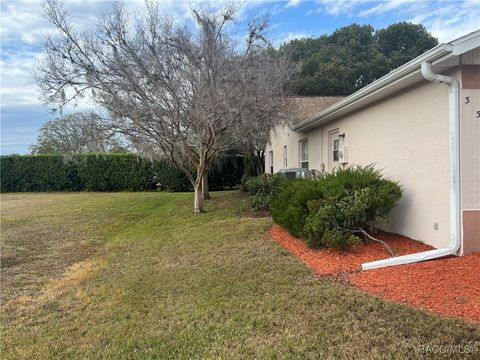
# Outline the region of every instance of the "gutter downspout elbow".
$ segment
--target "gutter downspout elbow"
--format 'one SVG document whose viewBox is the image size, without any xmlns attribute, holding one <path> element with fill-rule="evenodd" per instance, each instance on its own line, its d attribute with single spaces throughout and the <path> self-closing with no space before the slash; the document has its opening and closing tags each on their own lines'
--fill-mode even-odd
<svg viewBox="0 0 480 360">
<path fill-rule="evenodd" d="M 449 144 L 450 166 L 450 243 L 448 247 L 454 256 L 460 249 L 460 225 L 461 221 L 460 190 L 460 105 L 459 82 L 455 79 L 451 77 L 434 73 L 429 62 L 424 62 L 421 66 L 421 71 L 424 78 L 430 81 L 442 83 L 449 86 Z"/>
<path fill-rule="evenodd" d="M 362 264 L 362 270 L 366 270 L 384 267 L 411 263 L 433 259 L 457 254 L 460 249 L 460 227 L 461 219 L 460 215 L 461 211 L 460 202 L 460 104 L 459 84 L 457 80 L 451 77 L 434 73 L 432 70 L 430 62 L 425 62 L 421 64 L 421 74 L 425 79 L 430 81 L 444 84 L 449 87 L 449 152 L 450 156 L 449 163 L 449 184 L 450 228 L 450 242 L 448 247 L 397 257 L 366 263 Z"/>
</svg>

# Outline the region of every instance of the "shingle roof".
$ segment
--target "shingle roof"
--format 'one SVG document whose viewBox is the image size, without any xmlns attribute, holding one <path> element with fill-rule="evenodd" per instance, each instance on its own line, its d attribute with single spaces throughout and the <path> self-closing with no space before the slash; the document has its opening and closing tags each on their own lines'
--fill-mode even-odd
<svg viewBox="0 0 480 360">
<path fill-rule="evenodd" d="M 293 124 L 297 124 L 304 120 L 309 118 L 344 98 L 344 96 L 300 96 L 288 98 L 292 103 L 293 108 L 292 111 L 293 116 L 291 120 Z"/>
</svg>

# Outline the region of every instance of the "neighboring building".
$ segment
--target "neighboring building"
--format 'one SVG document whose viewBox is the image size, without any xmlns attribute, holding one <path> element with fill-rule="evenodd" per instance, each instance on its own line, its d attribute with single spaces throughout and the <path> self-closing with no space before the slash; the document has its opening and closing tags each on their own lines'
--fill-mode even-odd
<svg viewBox="0 0 480 360">
<path fill-rule="evenodd" d="M 310 100 L 309 110 L 316 106 L 315 114 L 304 114 L 303 121 L 293 121 L 292 127 L 279 127 L 272 132 L 270 142 L 266 147 L 266 169 L 272 173 L 287 168 L 307 168 L 311 170 L 328 171 L 353 164 L 365 165 L 373 163 L 386 176 L 400 183 L 405 191 L 399 205 L 391 212 L 391 220 L 387 230 L 405 235 L 425 242 L 437 248 L 448 247 L 456 227 L 460 225 L 461 253 L 465 254 L 480 250 L 480 30 L 446 44 L 442 44 L 400 67 L 346 98 L 315 97 Z M 446 84 L 427 81 L 429 67 L 434 73 L 446 75 L 459 81 L 460 105 Z M 459 196 L 455 195 L 455 169 L 457 159 L 459 163 Z M 458 149 L 455 134 L 455 121 L 460 124 Z M 307 98 L 295 98 L 299 102 L 307 102 Z"/>
</svg>

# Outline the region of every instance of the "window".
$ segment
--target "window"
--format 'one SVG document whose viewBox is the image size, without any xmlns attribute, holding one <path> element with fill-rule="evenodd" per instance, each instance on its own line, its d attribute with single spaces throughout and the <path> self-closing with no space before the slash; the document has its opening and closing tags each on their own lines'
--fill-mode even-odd
<svg viewBox="0 0 480 360">
<path fill-rule="evenodd" d="M 308 139 L 305 139 L 300 141 L 300 167 L 308 170 L 309 166 L 308 146 Z"/>
<path fill-rule="evenodd" d="M 328 153 L 327 151 L 328 157 L 328 171 L 332 171 L 338 167 L 341 159 L 341 137 L 338 128 L 328 132 Z"/>
<path fill-rule="evenodd" d="M 333 140 L 333 162 L 338 162 L 339 160 L 339 151 L 340 141 L 338 138 Z"/>
<path fill-rule="evenodd" d="M 273 174 L 274 173 L 273 164 L 273 151 L 269 151 L 269 164 L 270 174 Z"/>
<path fill-rule="evenodd" d="M 286 169 L 288 165 L 287 156 L 287 145 L 283 146 L 283 164 Z"/>
</svg>

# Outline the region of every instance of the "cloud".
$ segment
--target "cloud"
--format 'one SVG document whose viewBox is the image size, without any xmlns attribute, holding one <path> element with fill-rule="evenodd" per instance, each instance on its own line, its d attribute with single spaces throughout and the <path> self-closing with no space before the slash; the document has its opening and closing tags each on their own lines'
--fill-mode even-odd
<svg viewBox="0 0 480 360">
<path fill-rule="evenodd" d="M 39 43 L 53 28 L 43 16 L 42 0 L 3 0 L 0 5 L 1 13 L 1 24 L 2 42 L 15 41 L 20 41 L 29 44 Z M 75 23 L 81 27 L 92 26 L 96 23 L 98 16 L 108 11 L 114 2 L 109 0 L 105 1 L 97 0 L 68 0 L 64 2 L 65 9 L 72 17 Z M 180 16 L 182 19 L 188 11 L 188 5 L 185 1 L 165 0 L 161 0 L 161 9 L 171 12 L 177 19 Z M 145 0 L 124 0 L 122 3 L 128 12 L 133 13 L 145 8 Z"/>
<path fill-rule="evenodd" d="M 359 16 L 363 17 L 367 17 L 373 15 L 381 15 L 385 13 L 398 8 L 408 3 L 412 3 L 414 1 L 412 0 L 387 0 L 389 1 L 384 1 L 375 6 L 368 9 L 360 12 Z"/>
<path fill-rule="evenodd" d="M 308 34 L 304 32 L 289 32 L 283 36 L 283 38 L 282 42 L 288 42 L 295 39 L 298 39 L 310 37 L 311 35 Z"/>
<path fill-rule="evenodd" d="M 38 1 L 7 1 L 2 1 L 0 6 L 1 12 L 1 34 L 2 42 L 17 41 L 29 44 L 33 44 L 41 40 L 42 34 L 48 31 L 49 27 L 48 24 L 41 15 L 41 3 Z"/>
<path fill-rule="evenodd" d="M 399 0 L 372 1 L 370 0 L 354 0 L 348 1 L 316 0 L 320 7 L 314 11 L 316 12 L 320 11 L 335 16 L 346 15 L 351 17 L 355 14 L 364 18 L 370 18 L 381 17 L 393 12 L 396 14 L 397 21 L 405 20 L 415 23 L 420 23 L 424 25 L 428 31 L 438 38 L 440 42 L 447 42 L 480 28 L 480 0 L 431 1 Z M 311 9 L 307 14 L 314 13 Z"/>
<path fill-rule="evenodd" d="M 285 7 L 295 7 L 299 5 L 301 1 L 302 0 L 289 0 L 287 4 L 286 3 Z"/>
<path fill-rule="evenodd" d="M 0 76 L 2 80 L 2 85 L 0 91 L 1 107 L 17 106 L 33 104 L 40 104 L 38 97 L 38 91 L 33 76 L 33 69 L 40 55 L 38 52 L 22 50 L 2 52 L 2 59 L 0 62 Z"/>
<path fill-rule="evenodd" d="M 341 0 L 317 0 L 317 3 L 321 5 L 320 10 L 328 14 L 337 16 L 343 14 L 352 14 L 354 9 L 358 6 L 365 3 L 370 0 L 347 0 L 349 1 Z"/>
<path fill-rule="evenodd" d="M 438 38 L 440 42 L 449 42 L 461 36 L 480 29 L 480 1 L 466 1 L 459 3 L 446 3 L 442 8 L 432 9 L 428 12 L 421 14 L 417 14 L 409 21 L 422 23 L 434 36 Z"/>
</svg>

